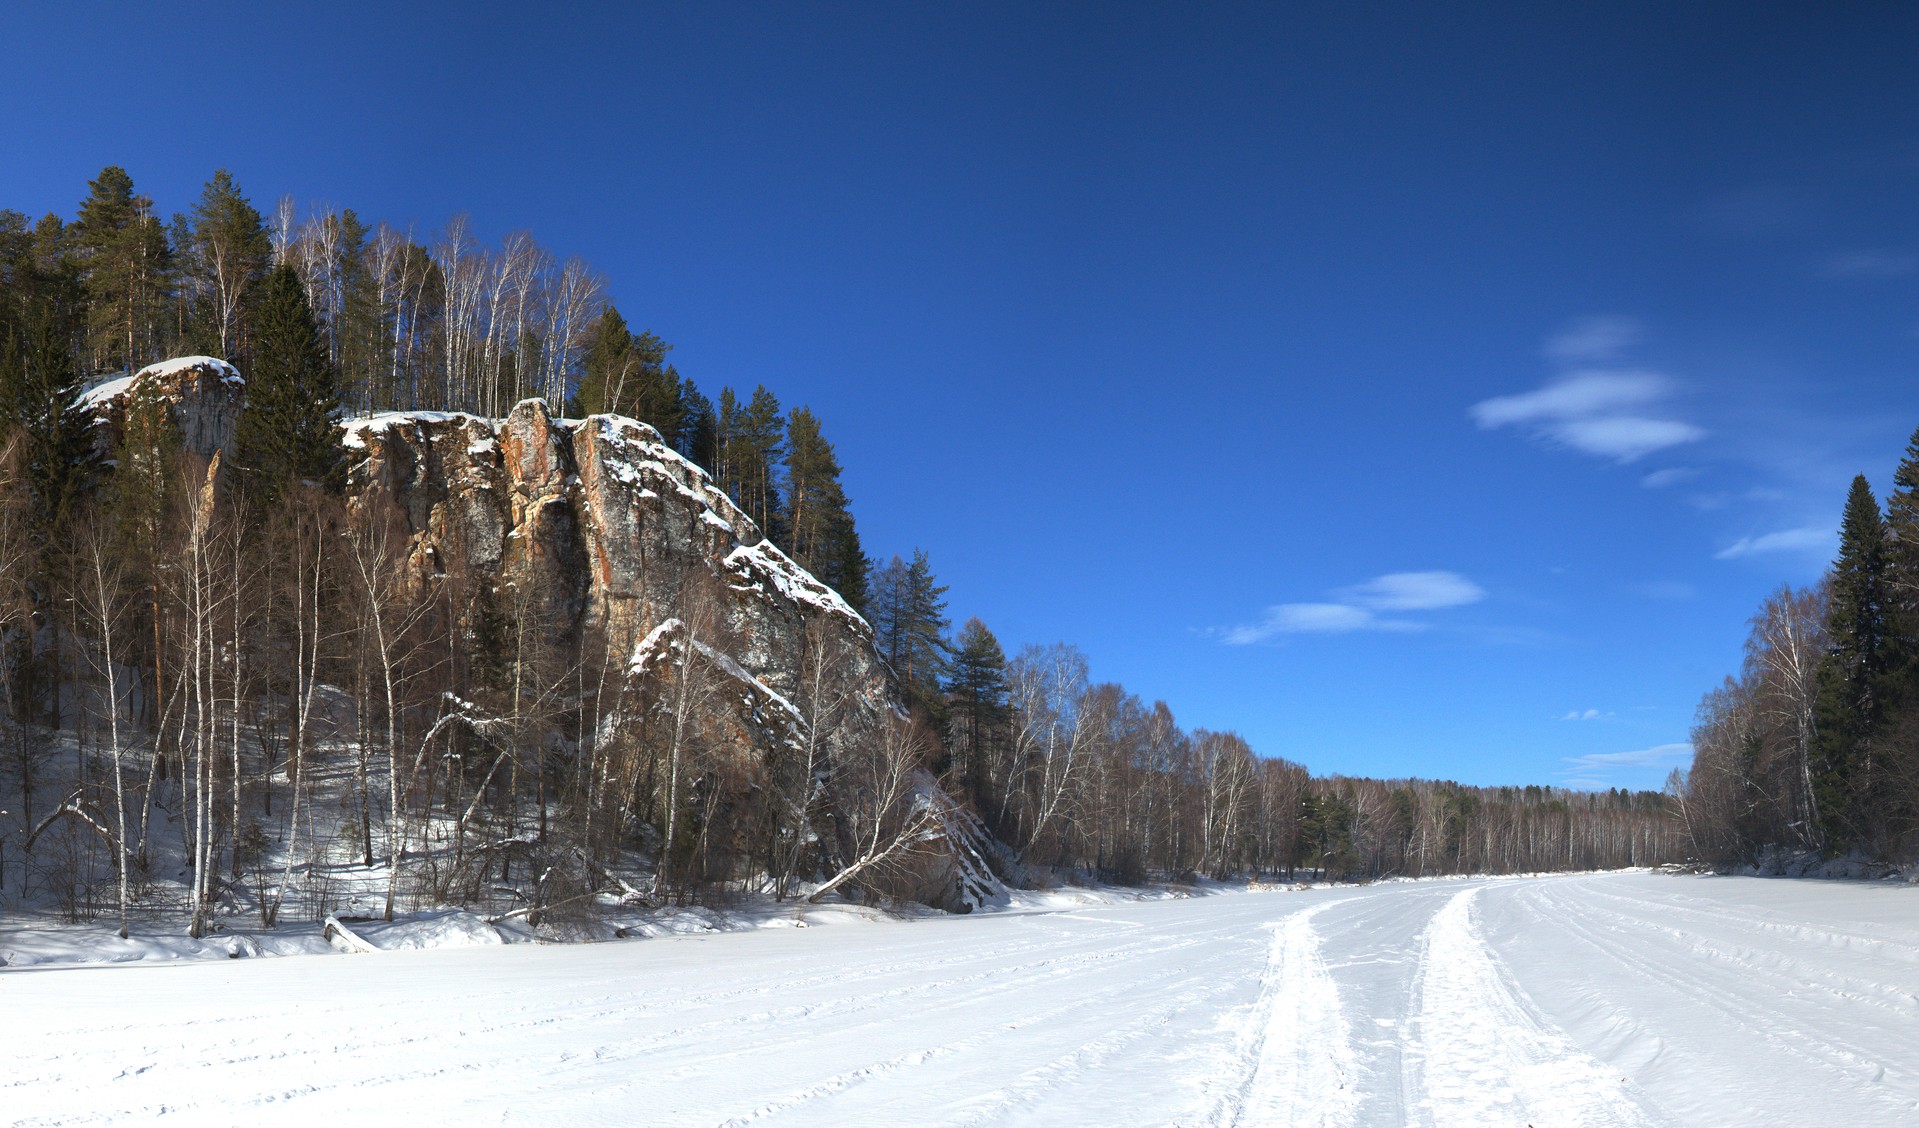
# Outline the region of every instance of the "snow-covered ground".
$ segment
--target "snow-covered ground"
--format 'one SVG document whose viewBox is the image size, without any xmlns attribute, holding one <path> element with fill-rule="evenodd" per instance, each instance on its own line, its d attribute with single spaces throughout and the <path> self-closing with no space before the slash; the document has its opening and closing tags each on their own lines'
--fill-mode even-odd
<svg viewBox="0 0 1919 1128">
<path fill-rule="evenodd" d="M 841 927 L 782 928 L 589 945 L 488 945 L 341 956 L 0 972 L 8 1067 L 0 1073 L 0 1121 L 54 1124 L 139 1121 L 173 1113 L 185 1122 L 668 1124 L 974 1124 L 1899 1125 L 1919 1123 L 1919 888 L 1893 885 L 1633 874 L 1423 883 L 1112 903 Z"/>
</svg>

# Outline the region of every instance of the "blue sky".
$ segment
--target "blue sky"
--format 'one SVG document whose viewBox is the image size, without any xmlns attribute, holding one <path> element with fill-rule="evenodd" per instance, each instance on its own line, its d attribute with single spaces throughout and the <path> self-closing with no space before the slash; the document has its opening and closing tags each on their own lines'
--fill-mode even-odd
<svg viewBox="0 0 1919 1128">
<path fill-rule="evenodd" d="M 1882 491 L 1918 415 L 1919 8 L 1613 4 L 1598 5 L 774 5 L 391 10 L 337 3 L 296 19 L 234 4 L 156 19 L 141 9 L 69 5 L 1 16 L 10 75 L 0 102 L 0 206 L 70 214 L 102 164 L 121 163 L 165 212 L 185 208 L 213 168 L 227 165 L 262 208 L 287 192 L 428 231 L 462 210 L 488 238 L 521 228 L 600 267 L 626 316 L 676 344 L 675 363 L 710 390 L 761 383 L 819 413 L 841 453 L 862 534 L 875 554 L 927 549 L 959 619 L 977 613 L 1008 643 L 1077 642 L 1099 676 L 1168 702 L 1186 725 L 1241 730 L 1258 749 L 1334 773 L 1654 787 L 1683 755 L 1693 706 L 1738 660 L 1745 619 L 1768 589 L 1821 573 L 1849 476 L 1865 471 Z"/>
</svg>

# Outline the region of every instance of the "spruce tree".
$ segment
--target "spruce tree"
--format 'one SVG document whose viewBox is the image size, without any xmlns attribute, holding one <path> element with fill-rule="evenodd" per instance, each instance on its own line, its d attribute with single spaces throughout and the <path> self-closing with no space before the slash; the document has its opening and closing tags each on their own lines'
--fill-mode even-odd
<svg viewBox="0 0 1919 1128">
<path fill-rule="evenodd" d="M 1886 496 L 1885 517 L 1886 534 L 1885 575 L 1887 674 L 1905 683 L 1915 679 L 1915 663 L 1919 663 L 1919 431 L 1915 431 L 1893 477 L 1894 489 Z M 1900 685 L 1900 697 L 1910 692 L 1910 685 Z"/>
<path fill-rule="evenodd" d="M 569 414 L 582 417 L 614 411 L 614 403 L 619 385 L 632 361 L 632 336 L 623 317 L 615 307 L 608 305 L 590 328 L 582 368 Z"/>
<path fill-rule="evenodd" d="M 339 375 L 343 401 L 366 405 L 379 370 L 386 333 L 378 292 L 366 262 L 366 242 L 369 232 L 353 209 L 343 209 L 337 221 L 339 225 L 338 257 L 340 308 L 333 311 L 328 326 L 329 349 Z"/>
<path fill-rule="evenodd" d="M 1867 480 L 1861 474 L 1852 482 L 1842 522 L 1839 553 L 1832 570 L 1827 624 L 1829 648 L 1817 671 L 1814 791 L 1823 838 L 1828 852 L 1839 855 L 1863 843 L 1874 825 L 1872 740 L 1879 716 L 1879 691 L 1884 668 L 1887 539 L 1885 523 Z"/>
<path fill-rule="evenodd" d="M 89 184 L 90 192 L 70 230 L 86 296 L 87 356 L 93 371 L 131 370 L 155 358 L 168 252 L 164 230 L 152 214 L 152 201 L 134 194 L 132 178 L 118 166 L 108 166 Z"/>
<path fill-rule="evenodd" d="M 336 420 L 341 405 L 337 374 L 328 360 L 324 342 L 296 272 L 287 265 L 269 271 L 251 324 L 255 361 L 248 378 L 246 407 L 236 433 L 236 464 L 242 481 L 267 511 L 298 483 L 309 482 L 332 491 L 344 484 L 344 460 Z"/>
<path fill-rule="evenodd" d="M 680 431 L 675 444 L 680 453 L 711 473 L 715 470 L 718 438 L 717 419 L 713 405 L 690 378 L 681 377 L 679 384 Z"/>
<path fill-rule="evenodd" d="M 271 264 L 272 246 L 261 216 L 241 192 L 230 171 L 221 168 L 204 187 L 191 215 L 192 281 L 197 292 L 210 341 L 220 356 L 230 360 L 241 358 L 251 367 L 246 337 L 260 284 Z"/>
<path fill-rule="evenodd" d="M 951 647 L 944 638 L 949 627 L 944 596 L 949 588 L 936 582 L 925 551 L 916 548 L 910 565 L 896 555 L 877 577 L 872 604 L 876 644 L 899 678 L 909 702 L 922 708 L 937 721 L 943 720 L 944 701 L 940 691 Z"/>
<path fill-rule="evenodd" d="M 840 478 L 842 468 L 830 443 L 823 437 L 818 418 L 805 407 L 793 410 L 786 424 L 787 445 L 785 506 L 781 523 L 793 558 L 858 608 L 865 600 L 865 560 Z"/>
<path fill-rule="evenodd" d="M 950 707 L 950 743 L 962 773 L 977 802 L 985 802 L 989 786 L 987 746 L 996 738 L 1006 718 L 1007 686 L 1005 680 L 1006 657 L 999 641 L 980 619 L 972 617 L 961 628 L 953 650 L 949 676 L 945 687 Z"/>
<path fill-rule="evenodd" d="M 101 466 L 90 434 L 92 415 L 77 402 L 82 385 L 74 366 L 76 308 L 44 294 L 32 294 L 19 309 L 0 315 L 0 401 L 4 401 L 5 416 L 25 443 L 24 466 L 35 509 L 35 525 L 43 537 L 64 526 L 97 477 Z"/>
<path fill-rule="evenodd" d="M 831 537 L 829 553 L 822 563 L 822 577 L 856 610 L 864 614 L 870 604 L 869 577 L 871 562 L 864 553 L 850 512 L 842 515 L 842 526 Z"/>
</svg>

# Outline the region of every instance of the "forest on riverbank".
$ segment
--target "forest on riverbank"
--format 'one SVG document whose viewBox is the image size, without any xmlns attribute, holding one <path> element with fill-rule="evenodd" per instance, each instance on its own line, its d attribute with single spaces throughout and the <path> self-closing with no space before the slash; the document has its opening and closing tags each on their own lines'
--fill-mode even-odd
<svg viewBox="0 0 1919 1128">
<path fill-rule="evenodd" d="M 0 744 L 0 898 L 87 919 L 120 901 L 137 911 L 185 911 L 197 930 L 220 912 L 324 914 L 359 887 L 383 888 L 387 910 L 455 903 L 538 916 L 608 895 L 684 900 L 803 893 L 852 870 L 861 896 L 913 896 L 935 790 L 994 844 L 988 860 L 1009 881 L 1140 881 L 1308 872 L 1338 879 L 1653 865 L 1684 852 L 1669 795 L 1316 776 L 1225 731 L 1183 728 L 1167 705 L 1093 676 L 1088 656 L 1066 643 L 1006 649 L 979 617 L 959 623 L 924 551 L 868 556 L 822 419 L 761 387 L 708 394 L 670 362 L 671 346 L 611 305 L 605 279 L 582 259 L 559 259 L 522 231 L 487 247 L 460 217 L 429 238 L 332 207 L 258 209 L 222 170 L 188 210 L 164 219 L 121 168 L 106 168 L 69 219 L 0 211 Z M 770 658 L 798 736 L 747 757 L 720 710 L 648 703 L 654 722 L 614 739 L 619 696 L 608 688 L 642 640 L 603 629 L 554 634 L 545 608 L 455 560 L 426 559 L 411 514 L 365 483 L 340 421 L 390 413 L 468 413 L 485 428 L 531 397 L 574 419 L 610 413 L 649 425 L 662 445 L 648 463 L 719 491 L 780 554 L 819 578 L 856 610 L 893 687 L 901 728 L 870 748 L 819 752 L 805 737 L 831 729 L 821 654 L 801 642 Z M 186 372 L 245 391 L 229 450 L 188 450 L 159 376 Z"/>
</svg>

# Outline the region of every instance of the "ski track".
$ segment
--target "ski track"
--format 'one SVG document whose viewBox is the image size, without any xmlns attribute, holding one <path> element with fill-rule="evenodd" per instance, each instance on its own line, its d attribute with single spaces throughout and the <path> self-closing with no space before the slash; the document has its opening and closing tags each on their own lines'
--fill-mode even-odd
<svg viewBox="0 0 1919 1128">
<path fill-rule="evenodd" d="M 1352 1124 L 1357 1106 L 1358 1065 L 1348 1018 L 1339 998 L 1339 990 L 1322 957 L 1322 942 L 1312 920 L 1330 905 L 1323 903 L 1286 916 L 1274 929 L 1261 995 L 1243 1027 L 1239 1052 L 1242 1069 L 1237 1083 L 1219 1099 L 1207 1122 L 1225 1128 L 1239 1124 L 1339 1128 Z"/>
<path fill-rule="evenodd" d="M 1679 1122 L 1761 1126 L 1802 1123 L 1897 1125 L 1919 1123 L 1919 921 L 1881 922 L 1788 917 L 1760 906 L 1697 895 L 1726 891 L 1816 901 L 1819 914 L 1908 907 L 1919 891 L 1855 884 L 1719 879 L 1685 879 L 1626 891 L 1591 881 L 1530 887 L 1511 899 L 1510 925 L 1586 970 L 1581 983 L 1535 977 L 1559 1010 L 1582 1013 L 1614 1059 L 1635 1073 Z M 1714 1097 L 1727 1091 L 1742 1094 L 1738 1105 L 1728 1108 Z"/>
<path fill-rule="evenodd" d="M 1482 889 L 1475 887 L 1457 893 L 1434 915 L 1424 935 L 1418 985 L 1418 1098 L 1412 1103 L 1439 1128 L 1509 1124 L 1584 1125 L 1629 1128 L 1650 1124 L 1617 1072 L 1580 1050 L 1566 1036 L 1538 1022 L 1503 979 L 1496 958 L 1473 928 L 1471 908 Z"/>
<path fill-rule="evenodd" d="M 1730 1125 L 1919 1123 L 1919 889 L 1626 875 L 1436 883 L 1109 905 L 1076 910 L 575 946 L 471 949 L 0 974 L 0 1014 L 9 1032 L 9 1069 L 0 1075 L 0 1124 L 314 1120 L 700 1125 L 1059 1124 L 1233 1126 Z"/>
</svg>

